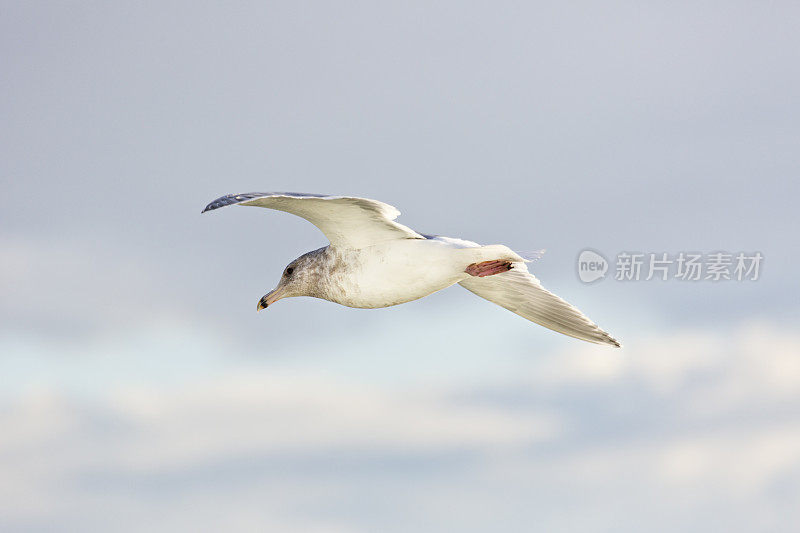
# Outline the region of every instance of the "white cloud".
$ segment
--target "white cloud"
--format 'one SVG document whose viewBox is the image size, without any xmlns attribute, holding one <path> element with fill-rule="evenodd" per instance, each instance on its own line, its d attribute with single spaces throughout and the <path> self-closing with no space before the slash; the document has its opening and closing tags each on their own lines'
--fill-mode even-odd
<svg viewBox="0 0 800 533">
<path fill-rule="evenodd" d="M 464 530 L 485 530 L 498 517 L 505 517 L 504 530 L 525 530 L 533 519 L 545 527 L 587 531 L 607 529 L 637 531 L 657 517 L 664 530 L 707 529 L 717 523 L 727 530 L 782 529 L 782 523 L 770 520 L 773 512 L 800 519 L 793 503 L 800 490 L 800 378 L 797 372 L 800 337 L 790 331 L 763 325 L 744 326 L 733 333 L 686 332 L 635 340 L 622 350 L 605 350 L 576 342 L 570 350 L 546 354 L 523 369 L 520 378 L 495 381 L 477 389 L 461 386 L 385 387 L 341 381 L 310 369 L 277 370 L 275 366 L 219 367 L 220 375 L 199 374 L 182 381 L 100 389 L 91 397 L 76 396 L 53 382 L 0 404 L 0 493 L 0 525 L 71 525 L 77 528 L 194 529 L 201 524 L 238 529 L 271 528 L 287 531 L 334 531 L 401 530 L 405 509 L 417 509 L 414 530 L 438 530 L 447 525 Z M 123 525 L 113 523 L 119 513 L 133 517 Z"/>
</svg>

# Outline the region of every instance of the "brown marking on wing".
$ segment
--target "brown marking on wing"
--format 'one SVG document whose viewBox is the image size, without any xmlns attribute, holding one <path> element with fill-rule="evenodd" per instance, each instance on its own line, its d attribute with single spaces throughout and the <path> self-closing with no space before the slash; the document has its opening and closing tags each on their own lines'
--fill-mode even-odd
<svg viewBox="0 0 800 533">
<path fill-rule="evenodd" d="M 506 260 L 493 260 L 470 264 L 464 271 L 474 277 L 484 277 L 493 275 L 511 270 L 513 266 L 511 262 Z"/>
</svg>

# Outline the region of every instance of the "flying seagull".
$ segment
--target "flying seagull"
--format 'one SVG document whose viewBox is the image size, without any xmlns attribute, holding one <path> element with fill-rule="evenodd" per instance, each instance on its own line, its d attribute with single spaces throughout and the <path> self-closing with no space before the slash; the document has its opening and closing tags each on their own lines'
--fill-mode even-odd
<svg viewBox="0 0 800 533">
<path fill-rule="evenodd" d="M 284 211 L 304 218 L 319 228 L 331 242 L 328 246 L 309 252 L 292 261 L 284 270 L 277 287 L 259 300 L 257 310 L 261 310 L 285 297 L 312 296 L 354 308 L 381 308 L 416 300 L 457 283 L 477 295 L 547 328 L 585 341 L 619 347 L 620 343 L 567 302 L 543 288 L 536 277 L 528 271 L 525 258 L 503 245 L 482 245 L 461 239 L 421 234 L 395 221 L 400 212 L 394 207 L 379 201 L 365 198 L 282 192 L 236 194 L 220 197 L 206 206 L 204 212 L 230 205 L 255 206 Z"/>
</svg>

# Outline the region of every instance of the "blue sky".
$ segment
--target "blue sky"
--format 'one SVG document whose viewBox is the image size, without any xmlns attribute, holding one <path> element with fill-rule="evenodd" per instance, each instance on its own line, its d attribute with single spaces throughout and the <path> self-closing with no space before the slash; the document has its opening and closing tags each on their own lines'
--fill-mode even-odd
<svg viewBox="0 0 800 533">
<path fill-rule="evenodd" d="M 156 6 L 45 3 L 5 4 L 0 22 L 0 177 L 5 195 L 0 223 L 0 529 L 13 530 L 270 529 L 284 531 L 439 531 L 444 530 L 655 531 L 788 531 L 800 516 L 800 352 L 796 241 L 800 130 L 799 8 L 793 3 L 591 3 L 203 4 L 171 2 Z M 375 197 L 401 209 L 401 222 L 419 231 L 548 252 L 530 267 L 547 287 L 571 302 L 626 344 L 621 352 L 581 343 L 540 328 L 455 287 L 416 302 L 381 310 L 355 310 L 312 299 L 289 299 L 257 315 L 255 305 L 291 259 L 326 242 L 317 229 L 301 219 L 260 209 L 227 209 L 199 216 L 204 204 L 222 194 L 255 190 L 290 190 Z M 761 251 L 765 262 L 758 282 L 581 282 L 575 274 L 575 258 L 584 247 L 604 252 Z"/>
</svg>

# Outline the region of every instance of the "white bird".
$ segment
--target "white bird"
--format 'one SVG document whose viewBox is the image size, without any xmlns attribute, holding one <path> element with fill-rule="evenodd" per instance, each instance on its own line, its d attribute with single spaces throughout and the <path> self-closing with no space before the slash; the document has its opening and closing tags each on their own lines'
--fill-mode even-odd
<svg viewBox="0 0 800 533">
<path fill-rule="evenodd" d="M 272 193 L 249 193 L 223 196 L 207 205 L 203 212 L 230 205 L 265 207 L 291 213 L 304 218 L 319 228 L 331 242 L 328 246 L 307 253 L 294 260 L 286 267 L 276 288 L 258 300 L 258 311 L 285 297 L 312 296 L 354 308 L 378 308 L 396 305 L 418 299 L 457 283 L 472 292 L 525 318 L 555 331 L 586 341 L 619 347 L 620 343 L 582 314 L 579 310 L 543 288 L 536 277 L 528 271 L 525 259 L 504 245 L 482 246 L 473 242 L 448 237 L 424 235 L 394 221 L 401 212 L 392 206 L 372 199 L 299 193 L 276 192 Z"/>
</svg>

